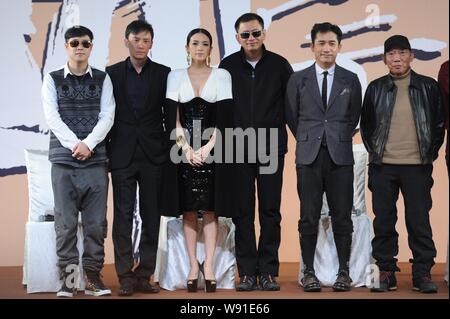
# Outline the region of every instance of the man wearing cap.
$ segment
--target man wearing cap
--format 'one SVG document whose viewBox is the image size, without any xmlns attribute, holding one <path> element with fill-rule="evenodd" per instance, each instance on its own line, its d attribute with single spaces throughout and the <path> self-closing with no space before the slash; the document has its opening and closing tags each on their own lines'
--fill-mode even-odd
<svg viewBox="0 0 450 319">
<path fill-rule="evenodd" d="M 443 141 L 444 133 L 444 120 L 438 83 L 433 79 L 416 73 L 409 67 L 414 57 L 408 38 L 396 34 L 384 42 L 384 61 L 390 73 L 369 83 L 365 96 L 361 117 L 361 130 L 364 143 L 369 153 L 369 188 L 372 192 L 372 203 L 375 216 L 374 223 L 374 238 L 372 242 L 373 256 L 380 271 L 379 281 L 374 283 L 371 291 L 380 292 L 396 290 L 397 286 L 395 272 L 400 269 L 396 266 L 398 250 L 398 234 L 395 228 L 397 217 L 396 204 L 400 189 L 404 198 L 405 214 L 409 245 L 413 255 L 412 263 L 413 289 L 425 293 L 437 293 L 437 286 L 431 280 L 431 271 L 436 253 L 429 217 L 432 201 L 431 195 L 433 162 L 438 156 L 438 151 Z"/>
</svg>

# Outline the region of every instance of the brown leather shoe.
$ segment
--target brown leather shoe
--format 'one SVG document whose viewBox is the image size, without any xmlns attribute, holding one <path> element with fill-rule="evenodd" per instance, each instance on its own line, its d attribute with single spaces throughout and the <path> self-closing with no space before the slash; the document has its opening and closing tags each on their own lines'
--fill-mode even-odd
<svg viewBox="0 0 450 319">
<path fill-rule="evenodd" d="M 134 289 L 135 291 L 147 294 L 159 293 L 160 290 L 158 286 L 157 285 L 153 285 L 145 278 L 138 278 L 134 287 Z"/>
<path fill-rule="evenodd" d="M 316 276 L 315 275 L 314 271 L 305 271 L 304 276 L 302 279 L 302 283 L 304 291 L 307 292 L 320 292 L 321 290 L 321 286 L 320 282 Z"/>
<path fill-rule="evenodd" d="M 343 292 L 350 291 L 351 287 L 352 279 L 351 279 L 347 270 L 340 270 L 337 276 L 337 278 L 333 286 L 333 291 L 338 292 Z"/>
</svg>

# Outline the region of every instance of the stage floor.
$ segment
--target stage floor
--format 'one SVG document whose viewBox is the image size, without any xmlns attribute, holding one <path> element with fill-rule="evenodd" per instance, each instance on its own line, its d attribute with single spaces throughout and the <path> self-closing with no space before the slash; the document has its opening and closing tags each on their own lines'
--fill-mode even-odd
<svg viewBox="0 0 450 319">
<path fill-rule="evenodd" d="M 440 291 L 436 294 L 432 294 L 428 295 L 419 293 L 412 290 L 412 285 L 410 265 L 406 263 L 399 265 L 403 272 L 397 273 L 398 286 L 398 290 L 394 292 L 384 293 L 371 293 L 366 287 L 358 288 L 354 288 L 351 292 L 341 293 L 335 293 L 329 288 L 323 288 L 322 293 L 305 293 L 297 283 L 298 267 L 298 263 L 282 263 L 280 266 L 280 274 L 282 274 L 278 280 L 281 286 L 281 291 L 277 292 L 253 291 L 255 292 L 237 292 L 234 290 L 219 290 L 213 294 L 200 291 L 196 293 L 187 293 L 186 290 L 168 291 L 162 290 L 159 294 L 153 295 L 139 294 L 137 293 L 130 298 L 143 299 L 449 299 L 449 289 L 444 281 L 445 264 L 436 264 L 433 269 L 433 279 L 437 284 Z M 28 294 L 22 284 L 22 267 L 0 267 L 0 299 L 24 299 L 56 298 L 56 293 L 42 293 Z M 112 296 L 99 298 L 126 298 L 117 296 L 118 287 L 118 283 L 113 265 L 105 265 L 103 272 L 103 279 L 105 283 L 113 292 Z M 87 296 L 81 292 L 74 298 L 78 299 L 91 298 L 96 298 Z"/>
</svg>

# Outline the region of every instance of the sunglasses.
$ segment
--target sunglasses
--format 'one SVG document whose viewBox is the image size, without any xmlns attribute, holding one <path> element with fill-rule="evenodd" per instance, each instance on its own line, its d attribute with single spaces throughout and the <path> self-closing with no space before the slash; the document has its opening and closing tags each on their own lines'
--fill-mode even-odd
<svg viewBox="0 0 450 319">
<path fill-rule="evenodd" d="M 77 48 L 80 44 L 80 42 L 82 46 L 87 49 L 91 47 L 92 45 L 92 43 L 90 41 L 86 40 L 81 41 L 81 42 L 78 40 L 73 40 L 69 42 L 70 47 L 75 48 Z"/>
<path fill-rule="evenodd" d="M 262 32 L 262 30 L 258 30 L 258 31 L 247 32 L 243 32 L 239 34 L 242 39 L 248 39 L 250 36 L 251 35 L 255 38 L 257 38 L 261 36 Z"/>
</svg>

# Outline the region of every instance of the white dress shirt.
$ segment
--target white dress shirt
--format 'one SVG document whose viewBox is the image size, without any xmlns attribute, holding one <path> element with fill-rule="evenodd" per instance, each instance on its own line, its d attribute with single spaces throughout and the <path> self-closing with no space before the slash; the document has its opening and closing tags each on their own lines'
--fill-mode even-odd
<svg viewBox="0 0 450 319">
<path fill-rule="evenodd" d="M 334 74 L 336 65 L 334 64 L 331 68 L 327 69 L 322 69 L 316 62 L 315 64 L 316 76 L 318 83 L 320 95 L 322 96 L 322 85 L 324 77 L 323 73 L 328 70 L 327 81 L 327 105 L 329 100 L 331 92 L 333 82 L 334 78 Z"/>
<path fill-rule="evenodd" d="M 113 125 L 115 113 L 115 102 L 113 94 L 113 86 L 110 78 L 107 73 L 103 83 L 100 106 L 100 111 L 97 124 L 89 135 L 82 141 L 79 140 L 75 134 L 62 120 L 58 110 L 59 109 L 55 84 L 53 79 L 50 74 L 46 74 L 43 80 L 42 92 L 42 100 L 45 118 L 50 129 L 55 135 L 63 147 L 67 148 L 73 151 L 78 142 L 83 142 L 91 151 L 95 148 L 97 144 L 104 140 L 107 134 Z M 64 79 L 69 74 L 73 74 L 66 63 L 64 67 Z M 84 74 L 89 73 L 90 77 L 94 76 L 90 65 Z"/>
</svg>

